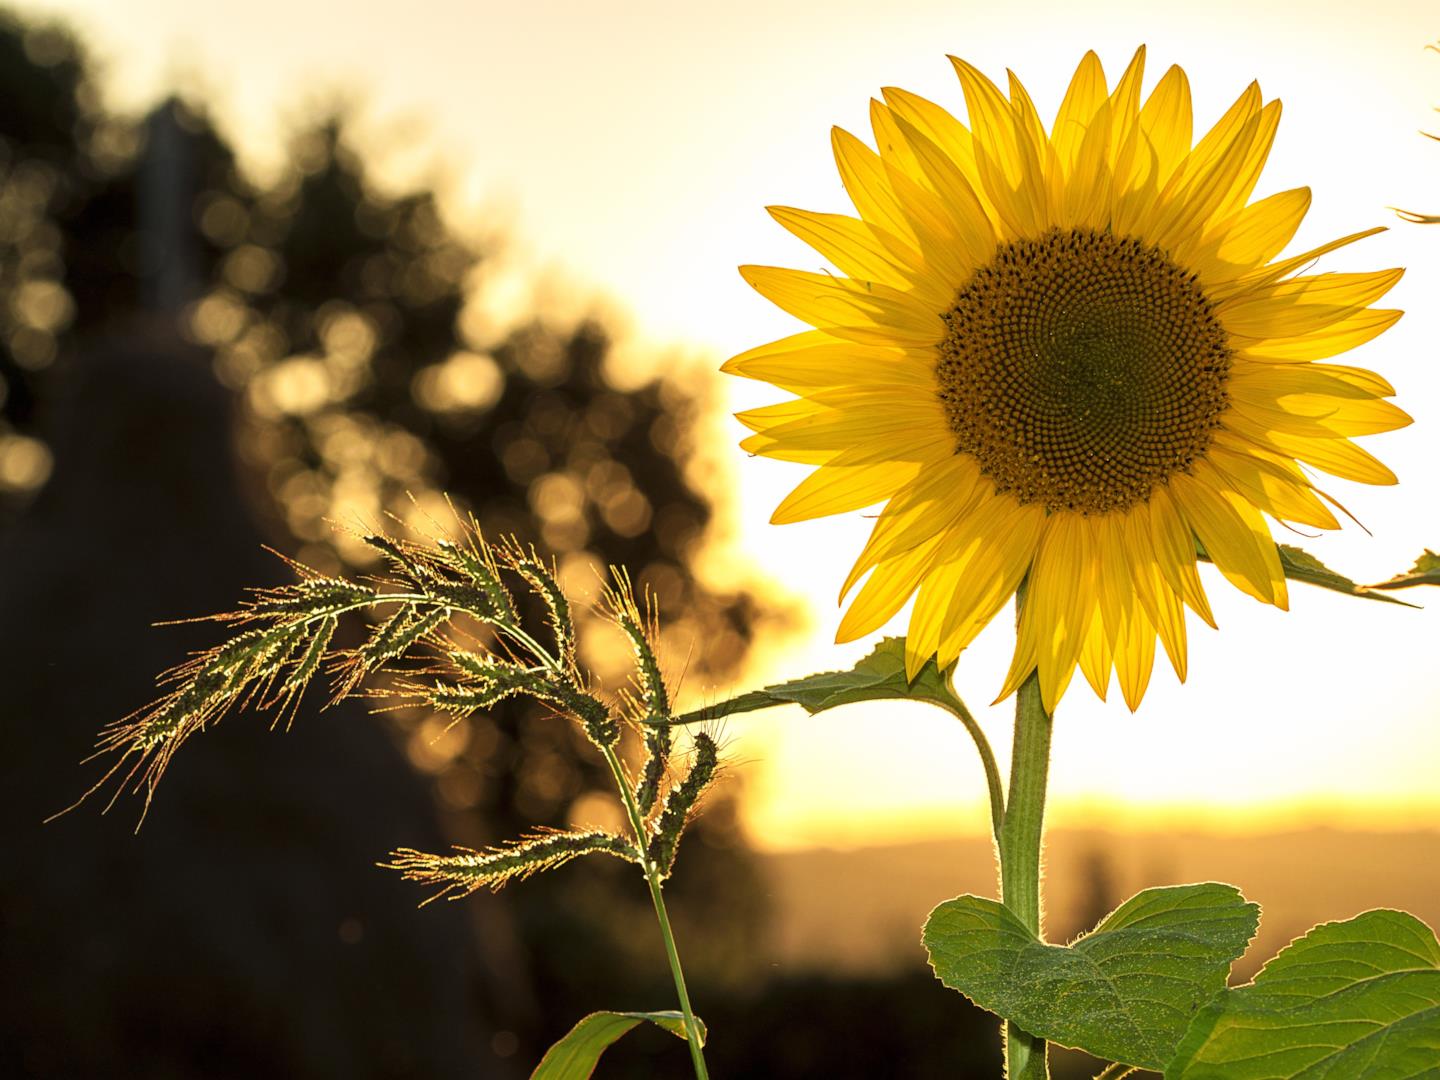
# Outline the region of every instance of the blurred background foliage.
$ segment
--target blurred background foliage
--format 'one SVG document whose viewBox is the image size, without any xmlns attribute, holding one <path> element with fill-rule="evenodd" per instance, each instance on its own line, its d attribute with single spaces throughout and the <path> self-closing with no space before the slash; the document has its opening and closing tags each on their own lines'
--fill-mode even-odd
<svg viewBox="0 0 1440 1080">
<path fill-rule="evenodd" d="M 657 599 L 666 653 L 689 683 L 707 687 L 733 679 L 757 636 L 786 629 L 784 594 L 770 583 L 701 581 L 695 566 L 716 514 L 696 443 L 709 385 L 682 373 L 640 378 L 618 366 L 604 322 L 530 313 L 493 341 L 468 329 L 484 248 L 447 221 L 432 190 L 393 195 L 372 186 L 341 110 L 296 131 L 285 171 L 263 184 L 248 176 L 198 101 L 169 100 L 143 119 L 109 114 L 98 96 L 80 42 L 67 29 L 0 16 L 0 606 L 12 752 L 3 769 L 6 864 L 0 875 L 0 1073 L 19 1076 L 518 1076 L 578 1017 L 595 1008 L 664 1008 L 672 996 L 644 891 L 629 868 L 598 859 L 459 906 L 413 910 L 421 896 L 370 865 L 391 846 L 485 845 L 539 827 L 618 820 L 607 778 L 571 727 L 516 704 L 453 726 L 424 714 L 305 710 L 284 738 L 238 716 L 177 762 L 141 835 L 129 834 L 134 804 L 103 820 L 93 807 L 40 827 L 91 775 L 78 766 L 100 725 L 144 703 L 154 674 L 212 638 L 203 626 L 151 631 L 149 622 L 231 607 L 241 587 L 278 581 L 284 568 L 258 554 L 262 542 L 322 570 L 364 572 L 374 553 L 336 525 L 435 531 L 460 512 L 554 552 L 568 588 L 593 595 L 598 567 L 620 563 Z M 717 1076 L 993 1076 L 999 1064 L 993 1024 L 933 981 L 918 962 L 872 978 L 772 971 L 766 960 L 768 901 L 764 872 L 736 821 L 744 778 L 732 776 L 706 808 L 677 864 L 672 906 Z M 685 1053 L 672 1039 L 639 1035 L 601 1066 L 605 1076 L 678 1075 Z M 617 644 L 592 624 L 584 660 L 604 680 L 624 670 Z"/>
</svg>

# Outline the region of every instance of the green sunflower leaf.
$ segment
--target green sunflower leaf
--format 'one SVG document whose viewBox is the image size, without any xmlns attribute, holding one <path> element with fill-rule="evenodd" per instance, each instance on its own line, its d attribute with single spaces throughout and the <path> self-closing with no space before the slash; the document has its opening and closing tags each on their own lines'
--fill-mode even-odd
<svg viewBox="0 0 1440 1080">
<path fill-rule="evenodd" d="M 1367 586 L 1361 585 L 1331 569 L 1314 556 L 1296 547 L 1282 544 L 1278 546 L 1283 572 L 1288 579 L 1303 582 L 1349 595 L 1407 606 L 1417 606 L 1384 594 L 1372 592 Z"/>
<path fill-rule="evenodd" d="M 678 716 L 674 722 L 684 724 L 705 721 L 792 703 L 799 704 L 812 714 L 854 702 L 882 699 L 954 700 L 945 677 L 931 658 L 912 683 L 905 676 L 905 638 L 891 637 L 882 640 L 872 652 L 847 671 L 821 673 L 763 688 Z"/>
<path fill-rule="evenodd" d="M 1374 589 L 1395 589 L 1411 587 L 1419 585 L 1440 585 L 1440 556 L 1427 548 L 1410 571 L 1395 576 L 1388 580 L 1368 587 Z"/>
<path fill-rule="evenodd" d="M 1331 1080 L 1362 1076 L 1370 1080 L 1410 1080 L 1440 1076 L 1440 944 L 1427 924 L 1402 911 L 1374 910 L 1347 921 L 1316 926 L 1269 961 L 1251 984 L 1224 992 L 1198 1012 L 1164 1073 L 1167 1080 Z"/>
<path fill-rule="evenodd" d="M 1282 571 L 1287 579 L 1307 583 L 1352 596 L 1411 607 L 1418 606 L 1372 590 L 1377 587 L 1362 585 L 1331 569 L 1314 556 L 1297 547 L 1281 544 L 1277 545 Z M 1197 557 L 1204 561 L 1213 561 L 1203 545 L 1196 541 Z M 1399 585 L 1388 585 L 1379 587 L 1395 588 Z"/>
<path fill-rule="evenodd" d="M 1003 904 L 969 895 L 940 904 L 928 917 L 922 936 L 940 982 L 1034 1035 L 1115 1062 L 1158 1070 L 1168 1063 L 1197 1010 L 1224 989 L 1230 963 L 1243 952 L 1258 926 L 1259 909 L 1230 885 L 1208 883 L 1144 890 L 1125 902 L 1096 928 L 1068 947 L 1042 943 Z"/>
<path fill-rule="evenodd" d="M 531 1076 L 531 1080 L 585 1080 L 591 1076 L 601 1055 L 612 1044 L 642 1022 L 648 1021 L 674 1034 L 683 1040 L 686 1036 L 683 1015 L 674 1011 L 638 1012 L 617 1012 L 605 1011 L 589 1014 L 550 1048 Z M 706 1036 L 704 1024 L 697 1019 L 702 1046 Z"/>
</svg>

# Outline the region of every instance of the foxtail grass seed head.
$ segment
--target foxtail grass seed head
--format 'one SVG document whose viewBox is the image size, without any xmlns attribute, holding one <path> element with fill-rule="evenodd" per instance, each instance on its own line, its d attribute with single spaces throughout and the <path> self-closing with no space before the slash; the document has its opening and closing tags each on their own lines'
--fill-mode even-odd
<svg viewBox="0 0 1440 1080">
<path fill-rule="evenodd" d="M 412 553 L 407 550 L 407 545 L 397 538 L 378 533 L 369 533 L 362 536 L 362 541 L 382 554 L 393 570 L 406 578 L 413 580 L 417 575 L 417 561 Z"/>
<path fill-rule="evenodd" d="M 671 747 L 671 730 L 668 722 L 661 724 L 653 724 L 644 728 L 644 742 L 646 758 L 642 768 L 640 781 L 636 789 L 636 799 L 642 814 L 648 814 L 653 809 L 666 773 Z"/>
<path fill-rule="evenodd" d="M 524 548 L 513 537 L 502 549 L 501 556 L 509 567 L 524 580 L 546 609 L 548 621 L 557 650 L 556 654 L 560 667 L 567 672 L 573 673 L 577 670 L 576 637 L 573 617 L 569 601 L 559 583 L 553 564 L 547 564 L 532 548 Z"/>
<path fill-rule="evenodd" d="M 718 763 L 718 746 L 710 736 L 702 731 L 693 736 L 693 755 L 689 769 L 683 781 L 668 793 L 661 811 L 652 826 L 650 839 L 647 848 L 647 857 L 663 877 L 668 877 L 674 862 L 680 839 L 689 818 L 699 799 L 714 778 Z"/>
<path fill-rule="evenodd" d="M 435 545 L 438 559 L 463 581 L 478 589 L 488 598 L 489 608 L 497 621 L 519 625 L 519 617 L 512 594 L 506 585 L 494 551 L 475 531 L 471 539 L 463 542 L 441 540 Z"/>
<path fill-rule="evenodd" d="M 439 681 L 407 683 L 408 696 L 439 711 L 462 716 L 483 708 L 488 708 L 511 696 L 526 695 L 554 704 L 553 678 L 546 670 L 526 667 L 490 656 L 453 648 L 446 651 L 444 659 L 462 681 L 455 685 Z"/>
<path fill-rule="evenodd" d="M 372 602 L 376 594 L 371 588 L 342 579 L 316 576 L 293 584 L 272 589 L 257 590 L 254 597 L 244 603 L 239 611 L 219 618 L 230 621 L 253 618 L 283 618 L 288 616 L 315 617 L 327 614 L 339 614 L 362 607 Z"/>
<path fill-rule="evenodd" d="M 665 724 L 670 714 L 670 697 L 659 663 L 654 643 L 656 637 L 654 608 L 647 603 L 647 611 L 642 615 L 628 574 L 623 568 L 611 567 L 612 581 L 602 592 L 603 610 L 626 638 L 631 647 L 635 668 L 634 683 L 645 712 L 638 718 L 643 724 Z"/>
<path fill-rule="evenodd" d="M 567 687 L 559 689 L 556 702 L 580 723 L 588 738 L 600 749 L 612 749 L 619 741 L 621 730 L 620 724 L 603 703 L 589 694 Z"/>
<path fill-rule="evenodd" d="M 461 899 L 484 887 L 496 891 L 512 881 L 561 866 L 575 858 L 592 853 L 606 854 L 634 862 L 640 861 L 633 842 L 615 834 L 597 830 L 584 832 L 547 831 L 483 851 L 459 848 L 451 855 L 433 855 L 406 848 L 394 852 L 389 863 L 379 864 L 385 868 L 400 871 L 404 879 L 440 888 L 424 904 L 442 898 Z"/>
<path fill-rule="evenodd" d="M 619 742 L 621 725 L 607 706 L 588 689 L 577 667 L 573 616 L 552 567 L 512 538 L 498 549 L 486 543 L 472 524 L 462 539 L 423 544 L 372 533 L 363 540 L 384 555 L 388 570 L 372 585 L 327 576 L 286 559 L 300 579 L 291 585 L 253 590 L 237 610 L 207 618 L 237 627 L 229 639 L 167 672 L 159 682 L 171 688 L 152 705 L 104 728 L 97 750 L 116 759 L 101 784 L 115 776 L 145 789 L 147 802 L 180 743 L 219 720 L 232 707 L 278 708 L 292 717 L 305 690 L 326 668 L 334 673 L 331 702 L 357 692 L 366 680 L 388 666 L 411 662 L 397 688 L 386 691 L 454 716 L 489 707 L 514 694 L 530 695 L 576 721 L 595 745 L 607 751 Z M 526 583 L 542 602 L 557 643 L 554 656 L 521 626 L 505 577 L 508 572 Z M 486 621 L 503 641 L 504 660 L 458 648 L 445 632 L 456 613 Z M 333 645 L 342 615 L 363 610 L 381 615 L 358 648 L 338 649 Z M 424 646 L 439 665 L 414 669 L 414 655 Z M 419 678 L 427 674 L 449 673 L 453 678 Z"/>
<path fill-rule="evenodd" d="M 299 661 L 286 677 L 282 690 L 283 694 L 293 699 L 301 693 L 319 671 L 321 663 L 328 651 L 332 637 L 338 625 L 338 618 L 329 614 L 313 625 L 313 633 Z"/>
</svg>

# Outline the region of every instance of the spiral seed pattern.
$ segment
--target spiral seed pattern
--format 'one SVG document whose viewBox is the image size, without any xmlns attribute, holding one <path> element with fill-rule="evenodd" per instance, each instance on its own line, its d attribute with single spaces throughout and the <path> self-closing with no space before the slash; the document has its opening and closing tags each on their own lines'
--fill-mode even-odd
<svg viewBox="0 0 1440 1080">
<path fill-rule="evenodd" d="M 958 292 L 953 308 L 942 316 L 949 332 L 939 347 L 938 382 L 958 451 L 973 455 L 1000 492 L 1011 492 L 1023 503 L 1040 503 L 1048 510 L 1098 514 L 1125 509 L 1146 500 L 1154 488 L 1204 454 L 1228 404 L 1226 387 L 1231 361 L 1227 335 L 1194 274 L 1177 267 L 1163 252 L 1138 240 L 1087 229 L 1054 229 L 1040 236 L 1010 242 Z"/>
</svg>

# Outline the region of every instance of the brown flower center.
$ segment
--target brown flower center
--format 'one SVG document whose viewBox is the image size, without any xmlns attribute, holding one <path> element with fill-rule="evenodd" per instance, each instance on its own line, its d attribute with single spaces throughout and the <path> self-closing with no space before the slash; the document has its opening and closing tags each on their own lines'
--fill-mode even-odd
<svg viewBox="0 0 1440 1080">
<path fill-rule="evenodd" d="M 1155 487 L 1205 453 L 1228 401 L 1226 390 L 1231 355 L 1226 334 L 1194 274 L 1179 268 L 1154 246 L 1088 229 L 1052 230 L 1040 237 L 1011 241 L 957 293 L 954 307 L 942 316 L 949 332 L 939 347 L 938 382 L 958 451 L 973 455 L 1000 492 L 1011 492 L 1023 503 L 1040 502 L 1047 510 L 1095 514 L 1125 509 L 1146 500 Z"/>
</svg>

